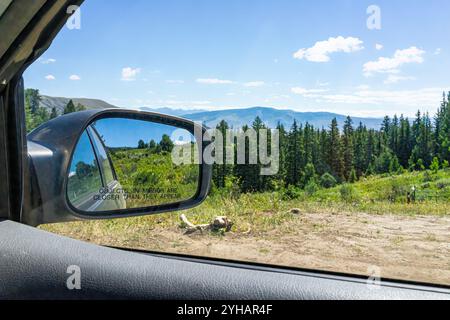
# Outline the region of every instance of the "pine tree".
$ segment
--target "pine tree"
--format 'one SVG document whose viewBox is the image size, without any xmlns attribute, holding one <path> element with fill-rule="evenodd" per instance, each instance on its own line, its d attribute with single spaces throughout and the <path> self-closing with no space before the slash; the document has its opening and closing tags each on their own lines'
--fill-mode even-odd
<svg viewBox="0 0 450 320">
<path fill-rule="evenodd" d="M 33 113 L 32 113 L 29 101 L 25 101 L 25 112 L 26 128 L 27 132 L 29 132 L 31 131 L 35 128 L 34 125 Z"/>
<path fill-rule="evenodd" d="M 87 108 L 83 105 L 79 103 L 78 103 L 76 107 L 76 112 L 83 111 L 87 110 Z"/>
<path fill-rule="evenodd" d="M 25 103 L 28 104 L 29 108 L 30 108 L 31 114 L 35 114 L 37 111 L 39 107 L 41 99 L 40 95 L 39 90 L 35 89 L 26 89 L 25 92 Z"/>
<path fill-rule="evenodd" d="M 367 159 L 366 161 L 367 153 L 366 155 L 367 147 L 367 130 L 365 126 L 360 122 L 355 134 L 354 157 L 355 161 L 354 161 L 356 173 L 357 177 L 361 177 L 367 169 Z"/>
<path fill-rule="evenodd" d="M 445 99 L 445 95 L 442 103 L 437 115 L 435 122 L 435 138 L 436 144 L 435 152 L 441 162 L 446 161 L 450 162 L 450 103 L 449 105 L 450 97 L 450 93 L 449 91 L 447 100 Z"/>
<path fill-rule="evenodd" d="M 303 143 L 304 157 L 303 162 L 305 166 L 313 161 L 314 141 L 314 128 L 307 122 L 303 131 L 303 139 L 304 145 Z"/>
<path fill-rule="evenodd" d="M 332 175 L 340 180 L 344 179 L 343 170 L 344 164 L 342 152 L 341 139 L 339 131 L 337 119 L 334 117 L 330 126 L 329 138 L 328 149 L 329 147 L 328 154 L 328 163 L 330 167 Z"/>
<path fill-rule="evenodd" d="M 430 166 L 432 161 L 434 146 L 431 121 L 428 114 L 422 117 L 421 117 L 419 113 L 414 125 L 415 139 L 415 143 L 410 160 L 410 164 L 415 164 L 415 169 L 421 170 L 423 166 L 426 168 Z M 422 165 L 419 164 L 419 160 L 421 160 Z"/>
<path fill-rule="evenodd" d="M 289 185 L 297 186 L 300 184 L 301 176 L 301 156 L 302 154 L 300 136 L 300 131 L 296 120 L 295 119 L 291 129 L 288 135 L 288 141 L 286 161 L 286 168 L 287 166 L 286 175 L 286 183 Z"/>
<path fill-rule="evenodd" d="M 345 122 L 343 131 L 344 131 L 342 148 L 343 146 L 343 166 L 345 181 L 349 181 L 351 172 L 354 168 L 354 146 L 353 142 L 354 136 L 353 122 L 350 116 L 348 116 Z"/>
<path fill-rule="evenodd" d="M 226 139 L 227 131 L 229 127 L 226 121 L 222 120 L 216 127 L 216 129 L 222 136 L 222 148 L 216 155 L 216 162 L 213 166 L 213 173 L 214 181 L 215 185 L 219 188 L 224 188 L 226 184 L 226 180 L 227 176 L 231 173 L 232 169 L 228 163 L 227 165 L 226 157 L 228 149 L 227 148 L 227 143 Z M 216 144 L 217 149 L 221 144 Z M 221 159 L 218 159 L 219 155 L 221 155 Z"/>
<path fill-rule="evenodd" d="M 384 147 L 389 145 L 389 138 L 391 130 L 391 121 L 389 117 L 387 116 L 385 116 L 385 117 L 383 120 L 380 133 L 381 134 L 381 138 L 379 146 L 379 149 L 380 153 L 383 149 L 384 151 Z"/>
<path fill-rule="evenodd" d="M 331 171 L 331 167 L 328 160 L 329 140 L 329 136 L 327 131 L 323 127 L 320 132 L 319 139 L 319 148 L 320 166 L 316 166 L 316 169 L 319 175 L 322 175 L 326 173 Z"/>
<path fill-rule="evenodd" d="M 286 175 L 286 169 L 287 171 L 286 163 L 287 141 L 287 134 L 285 128 L 281 122 L 278 122 L 276 129 L 278 130 L 279 134 L 279 171 L 276 177 L 278 181 L 285 181 Z"/>
<path fill-rule="evenodd" d="M 146 145 L 144 141 L 143 140 L 139 140 L 138 143 L 138 149 L 145 149 L 146 147 Z"/>
<path fill-rule="evenodd" d="M 396 114 L 392 120 L 391 125 L 389 131 L 389 141 L 388 145 L 392 152 L 397 155 L 399 151 L 399 120 Z"/>
<path fill-rule="evenodd" d="M 377 154 L 376 149 L 376 142 L 377 140 L 375 130 L 371 129 L 368 132 L 367 142 L 366 149 L 366 162 L 365 167 L 368 168 L 372 165 L 374 161 Z"/>
<path fill-rule="evenodd" d="M 50 119 L 53 119 L 58 117 L 58 113 L 56 107 L 53 107 L 51 110 Z"/>
<path fill-rule="evenodd" d="M 174 144 L 170 138 L 167 134 L 163 134 L 162 138 L 159 144 L 161 148 L 162 151 L 164 152 L 171 153 L 174 147 Z M 144 148 L 146 148 L 149 146 L 145 145 L 144 144 Z"/>
<path fill-rule="evenodd" d="M 410 123 L 407 117 L 406 120 L 402 115 L 400 118 L 400 122 L 398 148 L 397 156 L 401 165 L 405 168 L 408 166 L 408 160 L 410 159 L 412 150 L 411 145 L 411 132 Z"/>
<path fill-rule="evenodd" d="M 155 152 L 157 145 L 157 144 L 153 138 L 149 143 L 148 145 L 148 149 L 152 152 Z"/>
<path fill-rule="evenodd" d="M 251 151 L 250 149 L 250 145 L 246 140 L 245 147 L 245 164 L 237 164 L 234 168 L 235 175 L 238 179 L 241 191 L 245 193 L 250 192 L 255 192 L 254 177 L 254 169 L 250 163 L 249 165 L 249 159 L 250 159 L 249 155 Z M 245 134 L 249 128 L 246 124 L 242 129 L 242 133 Z"/>
<path fill-rule="evenodd" d="M 64 115 L 72 113 L 77 111 L 75 106 L 72 100 L 68 100 L 70 101 L 68 103 L 64 109 L 63 113 Z"/>
<path fill-rule="evenodd" d="M 36 128 L 37 127 L 50 120 L 50 115 L 47 110 L 43 107 L 39 107 L 33 116 L 33 124 Z"/>
</svg>

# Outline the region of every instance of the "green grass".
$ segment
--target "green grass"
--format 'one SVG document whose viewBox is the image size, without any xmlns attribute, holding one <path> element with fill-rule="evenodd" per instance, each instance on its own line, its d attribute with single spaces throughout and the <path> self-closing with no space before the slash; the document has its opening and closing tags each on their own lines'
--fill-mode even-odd
<svg viewBox="0 0 450 320">
<path fill-rule="evenodd" d="M 146 149 L 131 149 L 111 152 L 111 156 L 118 179 L 128 196 L 127 203 L 128 208 L 136 208 L 186 200 L 194 196 L 198 186 L 198 182 L 199 170 L 197 165 L 175 165 L 171 160 L 171 154 L 165 152 L 157 153 L 153 153 Z"/>
<path fill-rule="evenodd" d="M 348 186 L 353 190 L 349 201 L 348 197 L 343 198 L 341 191 L 342 185 L 329 189 L 321 189 L 311 195 L 303 191 L 299 192 L 297 199 L 288 199 L 280 192 L 253 194 L 230 195 L 229 191 L 225 190 L 216 191 L 199 207 L 184 212 L 193 223 L 198 224 L 210 223 L 216 216 L 226 216 L 235 223 L 231 231 L 235 234 L 245 234 L 251 231 L 253 235 L 277 229 L 296 217 L 289 211 L 293 208 L 298 208 L 301 212 L 318 213 L 355 214 L 355 213 L 407 215 L 426 215 L 443 216 L 450 215 L 450 169 L 433 175 L 422 172 L 406 173 L 395 176 L 377 176 L 368 178 Z M 117 243 L 122 245 L 128 241 L 132 241 L 132 235 L 147 234 L 156 229 L 164 229 L 181 230 L 182 225 L 178 213 L 167 213 L 158 215 L 102 221 L 79 222 L 44 226 L 43 228 L 50 231 L 70 235 L 75 235 L 84 239 L 116 238 Z M 417 202 L 409 204 L 406 201 L 406 192 L 414 185 L 417 189 Z"/>
<path fill-rule="evenodd" d="M 396 214 L 419 215 L 446 215 L 450 214 L 450 170 L 442 170 L 434 174 L 430 172 L 409 172 L 398 175 L 375 176 L 364 178 L 359 182 L 346 186 L 352 190 L 350 197 L 343 197 L 342 192 L 343 186 L 339 186 L 329 189 L 321 189 L 312 195 L 308 195 L 303 194 L 301 201 L 305 206 L 316 206 L 319 208 L 328 208 L 332 210 L 337 210 L 353 212 L 363 212 L 375 214 Z M 407 204 L 407 193 L 414 186 L 416 189 L 416 202 Z"/>
</svg>

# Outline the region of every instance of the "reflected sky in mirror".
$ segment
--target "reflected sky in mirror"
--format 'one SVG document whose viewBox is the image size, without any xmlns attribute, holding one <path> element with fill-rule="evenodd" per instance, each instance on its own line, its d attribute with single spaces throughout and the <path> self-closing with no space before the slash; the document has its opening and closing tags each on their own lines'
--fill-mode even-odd
<svg viewBox="0 0 450 320">
<path fill-rule="evenodd" d="M 159 142 L 164 134 L 165 134 L 172 138 L 172 133 L 176 130 L 180 130 L 179 128 L 157 123 L 132 119 L 114 118 L 108 118 L 99 120 L 92 124 L 100 134 L 106 146 L 112 148 L 116 148 L 127 147 L 136 148 L 138 143 L 138 139 L 142 139 L 147 143 L 152 140 Z M 184 133 L 184 137 L 178 139 L 182 140 L 184 138 L 186 142 L 189 138 L 193 141 L 192 135 L 186 135 L 187 131 L 183 130 L 179 131 Z"/>
</svg>

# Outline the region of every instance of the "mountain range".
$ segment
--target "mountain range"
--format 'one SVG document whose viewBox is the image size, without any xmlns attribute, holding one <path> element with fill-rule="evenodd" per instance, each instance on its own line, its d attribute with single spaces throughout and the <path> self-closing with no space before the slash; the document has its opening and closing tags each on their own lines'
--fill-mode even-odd
<svg viewBox="0 0 450 320">
<path fill-rule="evenodd" d="M 259 116 L 266 125 L 271 128 L 275 128 L 278 123 L 284 124 L 285 128 L 289 129 L 293 123 L 294 119 L 303 124 L 307 122 L 317 128 L 327 128 L 330 124 L 332 119 L 336 118 L 341 128 L 346 118 L 346 115 L 324 112 L 299 112 L 291 110 L 282 110 L 273 108 L 261 107 L 255 107 L 239 109 L 232 109 L 211 111 L 203 110 L 189 110 L 166 108 L 154 108 L 142 107 L 141 110 L 166 114 L 182 117 L 195 121 L 199 121 L 204 123 L 209 127 L 214 127 L 222 120 L 226 120 L 230 127 L 237 128 L 247 125 L 251 125 L 257 115 Z M 54 106 L 60 115 L 70 100 L 72 100 L 76 106 L 79 103 L 83 105 L 88 109 L 120 108 L 98 99 L 76 98 L 67 98 L 59 97 L 41 96 L 41 102 L 40 106 L 45 108 L 50 112 Z M 379 129 L 383 119 L 375 118 L 370 118 L 352 117 L 355 126 L 361 122 L 369 128 L 375 129 Z"/>
<path fill-rule="evenodd" d="M 336 118 L 341 127 L 348 116 L 326 112 L 298 112 L 291 110 L 282 110 L 264 107 L 253 107 L 245 109 L 237 109 L 214 111 L 207 111 L 183 115 L 184 117 L 195 121 L 199 121 L 204 123 L 210 127 L 215 127 L 221 120 L 225 120 L 232 128 L 242 127 L 244 124 L 251 125 L 254 120 L 257 116 L 261 118 L 264 123 L 270 128 L 275 128 L 280 123 L 284 125 L 286 129 L 290 128 L 295 120 L 300 123 L 308 123 L 312 125 L 316 128 L 328 128 L 333 118 Z M 379 129 L 383 119 L 351 117 L 355 126 L 361 122 L 369 128 Z"/>
</svg>

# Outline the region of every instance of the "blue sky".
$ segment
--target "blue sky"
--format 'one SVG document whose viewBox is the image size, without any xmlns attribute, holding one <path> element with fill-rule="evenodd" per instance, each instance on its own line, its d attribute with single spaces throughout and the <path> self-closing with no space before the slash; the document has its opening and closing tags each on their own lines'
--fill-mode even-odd
<svg viewBox="0 0 450 320">
<path fill-rule="evenodd" d="M 97 120 L 95 127 L 102 138 L 106 146 L 111 148 L 118 147 L 128 147 L 137 148 L 139 140 L 143 140 L 146 144 L 153 140 L 158 144 L 161 140 L 163 135 L 165 134 L 172 138 L 178 138 L 177 141 L 191 141 L 193 138 L 192 134 L 186 130 L 177 128 L 167 125 L 159 124 L 154 122 L 142 121 L 132 119 L 112 118 Z"/>
<path fill-rule="evenodd" d="M 48 51 L 25 74 L 26 87 L 39 88 L 42 94 L 56 96 L 98 98 L 121 107 L 165 107 L 208 110 L 262 106 L 301 111 L 327 111 L 358 116 L 374 117 L 397 114 L 414 115 L 418 108 L 435 113 L 444 90 L 449 90 L 450 43 L 447 39 L 450 29 L 448 18 L 450 4 L 448 0 L 393 1 L 329 0 L 304 1 L 298 0 L 229 0 L 225 1 L 195 0 L 86 0 L 81 9 L 81 30 L 71 30 L 64 28 Z M 372 30 L 367 27 L 367 8 L 374 3 L 381 9 L 381 30 Z"/>
</svg>

